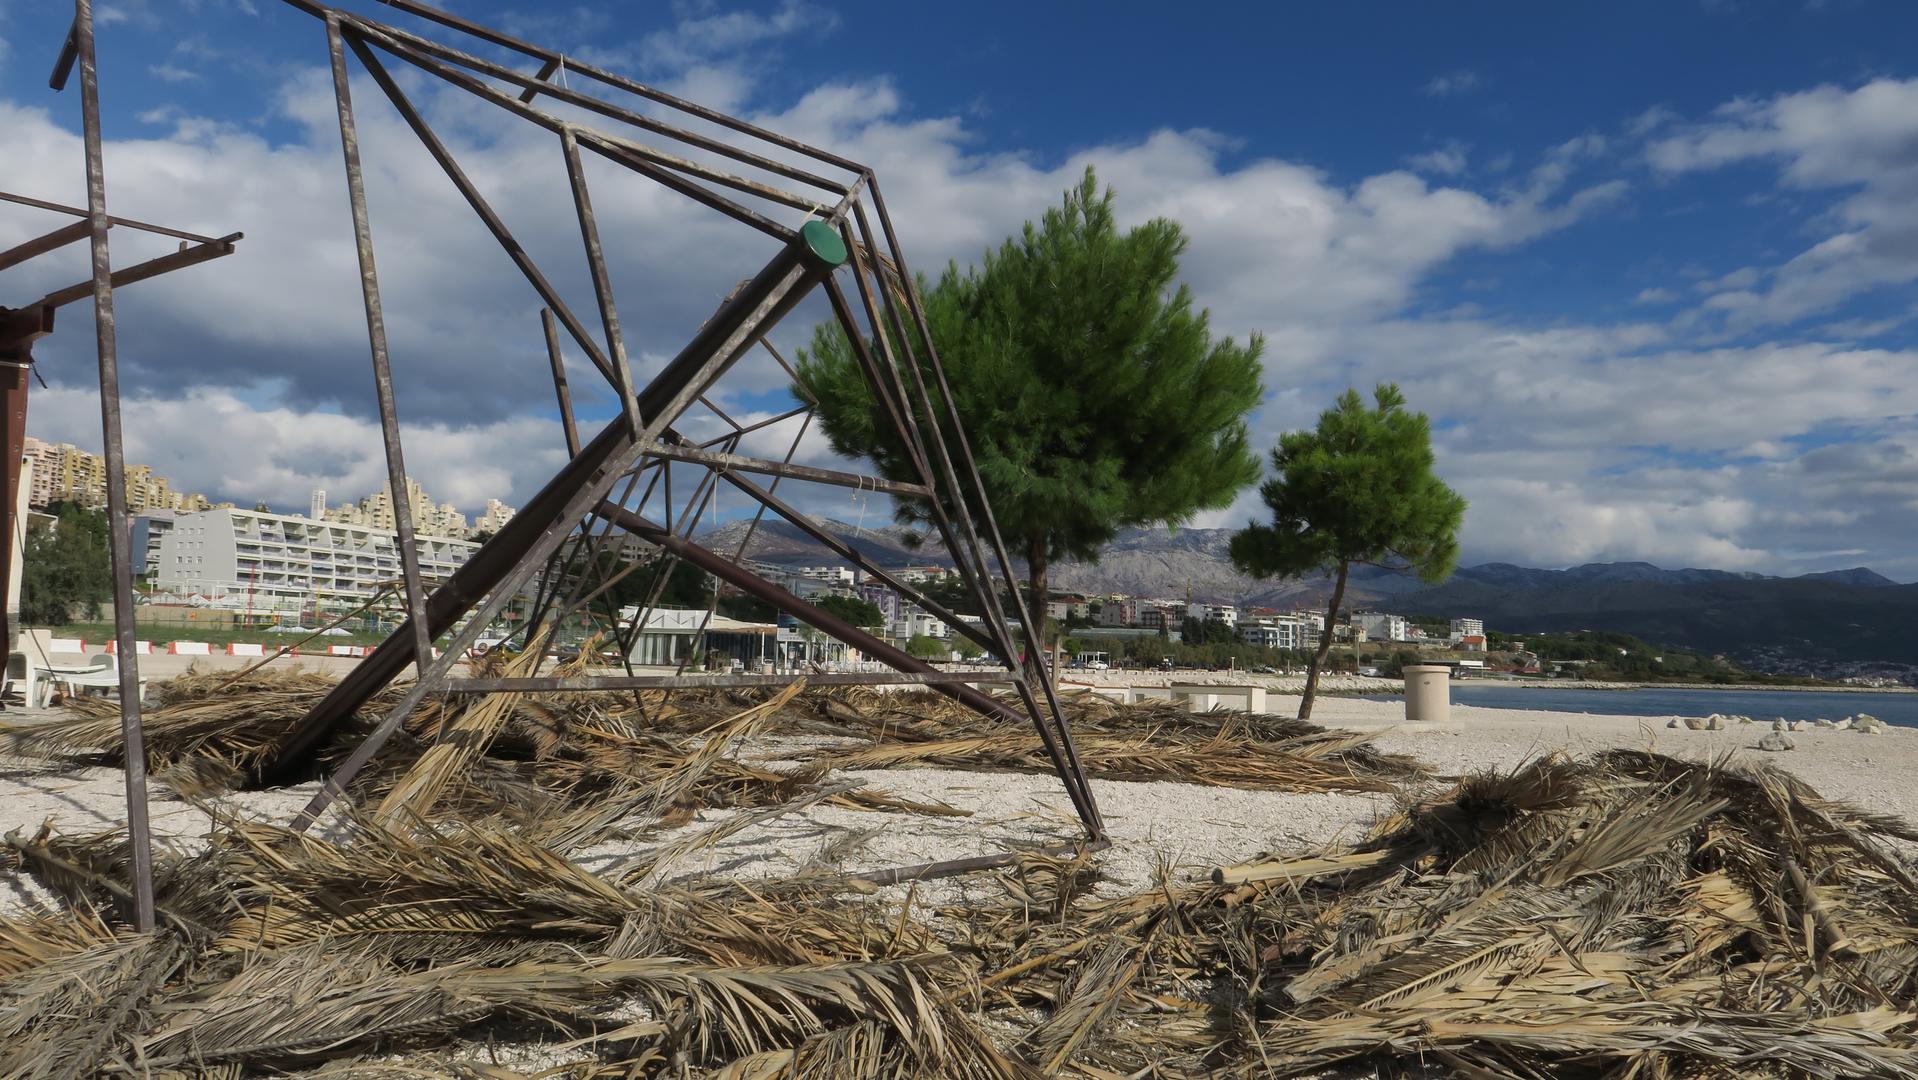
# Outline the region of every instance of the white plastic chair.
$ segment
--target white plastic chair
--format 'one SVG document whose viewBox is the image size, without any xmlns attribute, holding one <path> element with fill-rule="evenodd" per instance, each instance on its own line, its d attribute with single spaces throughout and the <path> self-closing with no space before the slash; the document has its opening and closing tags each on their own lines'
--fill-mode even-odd
<svg viewBox="0 0 1918 1080">
<path fill-rule="evenodd" d="M 37 665 L 25 652 L 14 652 L 9 655 L 5 673 L 4 684 L 0 686 L 0 695 L 20 694 L 24 707 L 36 708 L 44 706 L 53 684 L 45 675 L 45 669 Z"/>
<path fill-rule="evenodd" d="M 85 689 L 118 690 L 120 685 L 120 675 L 116 656 L 103 653 L 92 656 L 90 665 L 84 668 L 68 668 L 54 669 L 49 672 L 50 677 L 64 688 L 69 695 L 76 695 Z M 140 698 L 144 699 L 147 680 L 143 677 L 139 680 L 138 691 Z"/>
</svg>

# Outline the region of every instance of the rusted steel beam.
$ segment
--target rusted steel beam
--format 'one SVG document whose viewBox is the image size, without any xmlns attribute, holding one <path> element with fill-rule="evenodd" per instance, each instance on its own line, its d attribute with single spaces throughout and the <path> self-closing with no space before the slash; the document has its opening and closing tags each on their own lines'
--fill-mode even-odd
<svg viewBox="0 0 1918 1080">
<path fill-rule="evenodd" d="M 0 472 L 4 477 L 4 488 L 0 490 L 0 582 L 10 582 L 18 537 L 23 553 L 26 522 L 16 516 L 22 469 L 31 373 L 30 340 L 9 348 L 9 342 L 0 339 L 0 445 L 4 446 L 5 460 Z M 0 602 L 0 655 L 11 655 L 15 641 L 14 622 L 19 613 Z"/>
<path fill-rule="evenodd" d="M 684 446 L 656 443 L 646 449 L 647 455 L 687 463 L 705 465 L 722 470 L 735 470 L 920 498 L 930 498 L 930 492 L 925 486 L 887 480 L 879 477 L 781 462 L 751 456 L 713 452 Z"/>
<path fill-rule="evenodd" d="M 545 84 L 558 70 L 562 66 L 559 59 L 549 59 L 543 63 L 540 69 L 530 82 L 534 84 Z M 533 85 L 529 84 L 519 97 L 520 102 L 530 103 L 546 87 L 542 85 Z"/>
<path fill-rule="evenodd" d="M 512 595 L 552 555 L 638 456 L 633 430 L 621 420 L 605 428 L 429 598 L 427 618 L 434 638 L 445 632 L 470 611 L 476 614 L 451 636 L 444 654 L 394 707 L 295 821 L 297 827 L 306 828 L 371 756 L 438 679 L 442 679 Z M 757 338 L 801 301 L 846 256 L 830 230 L 808 226 L 714 314 L 639 396 L 639 407 L 648 427 L 639 437 L 649 439 L 686 408 L 693 396 L 738 360 Z M 403 626 L 354 669 L 285 736 L 261 768 L 267 782 L 304 773 L 326 738 L 412 661 L 413 629 Z"/>
<path fill-rule="evenodd" d="M 235 242 L 243 238 L 243 234 L 235 233 L 215 240 L 114 271 L 112 275 L 112 287 L 119 288 L 170 272 L 232 254 Z M 89 282 L 82 282 L 48 294 L 30 306 L 56 308 L 85 299 L 93 293 L 93 285 Z"/>
<path fill-rule="evenodd" d="M 725 473 L 724 478 L 737 488 L 867 574 L 878 579 L 986 650 L 997 651 L 1001 646 L 985 633 L 924 593 L 888 572 L 817 524 L 811 517 L 779 499 L 775 493 L 733 473 Z"/>
<path fill-rule="evenodd" d="M 77 23 L 70 27 L 50 74 L 48 84 L 50 89 L 59 92 L 64 90 L 78 55 L 79 45 L 78 36 L 79 30 Z"/>
<path fill-rule="evenodd" d="M 838 673 L 774 675 L 589 676 L 553 677 L 485 678 L 450 680 L 438 692 L 450 694 L 533 693 L 645 689 L 726 689 L 777 688 L 804 681 L 808 686 L 927 685 L 1011 683 L 1016 679 L 1011 673 L 934 671 L 930 672 Z"/>
<path fill-rule="evenodd" d="M 418 548 L 406 471 L 379 285 L 344 44 L 338 20 L 329 18 L 325 24 L 365 315 L 390 496 L 398 542 L 409 622 L 414 632 L 416 662 L 422 677 L 431 654 L 431 637 L 425 612 L 426 590 L 419 567 Z"/>
<path fill-rule="evenodd" d="M 562 151 L 597 306 L 601 316 L 607 351 L 613 366 L 615 388 L 621 402 L 622 412 L 635 432 L 642 426 L 635 395 L 635 390 L 619 318 L 590 195 L 584 174 L 573 130 L 569 127 L 561 130 Z"/>
<path fill-rule="evenodd" d="M 0 253 L 0 270 L 4 270 L 38 256 L 89 237 L 91 233 L 91 221 L 80 220 Z"/>
<path fill-rule="evenodd" d="M 676 174 L 684 172 L 716 184 L 757 195 L 797 209 L 811 210 L 817 202 L 637 144 L 614 140 L 527 105 L 481 80 L 439 62 L 399 39 L 382 24 L 349 19 L 352 40 L 357 47 L 362 40 L 449 83 L 555 133 L 571 130 L 579 141 L 602 156 L 622 164 L 675 191 L 782 240 L 791 237 L 792 229 Z"/>
<path fill-rule="evenodd" d="M 204 244 L 220 243 L 221 239 L 113 215 L 108 215 L 109 225 L 169 236 L 193 243 Z M 9 192 L 0 192 L 0 201 L 4 201 L 83 218 L 88 216 L 85 209 Z M 233 234 L 226 239 L 235 240 L 240 238 L 240 234 Z"/>
<path fill-rule="evenodd" d="M 847 183 L 822 177 L 791 164 L 748 151 L 734 145 L 633 110 L 622 108 L 596 97 L 545 81 L 541 77 L 530 78 L 516 71 L 439 42 L 403 30 L 390 24 L 350 17 L 354 25 L 379 32 L 392 39 L 403 43 L 428 56 L 526 89 L 515 100 L 528 105 L 535 95 L 543 95 L 649 132 L 842 197 L 852 188 Z M 548 60 L 547 65 L 557 70 L 560 63 Z"/>
<path fill-rule="evenodd" d="M 554 381 L 558 405 L 568 457 L 576 457 L 580 451 L 579 437 L 571 404 L 569 387 L 553 314 L 550 308 L 541 308 L 541 318 L 543 332 Z"/>
<path fill-rule="evenodd" d="M 872 268 L 876 287 L 904 359 L 895 366 L 910 374 L 912 397 L 926 408 L 926 425 L 915 429 L 923 436 L 950 495 L 951 522 L 941 521 L 949 552 L 963 571 L 969 554 L 979 578 L 978 589 L 994 630 L 1006 643 L 1006 658 L 1012 662 L 1009 620 L 1001 603 L 970 504 L 979 502 L 999 561 L 999 570 L 1027 638 L 1032 679 L 1038 682 L 1047 704 L 1042 709 L 1027 680 L 1018 687 L 1068 788 L 1074 779 L 1085 776 L 1048 668 L 1039 658 L 1044 644 L 1033 635 L 1035 624 L 1021 594 L 968 443 L 957 423 L 956 407 L 932 356 L 949 416 L 953 418 L 958 436 L 957 452 L 947 443 L 943 424 L 905 324 L 912 323 L 928 354 L 932 348 L 929 328 L 907 274 L 874 176 L 865 178 L 887 239 L 887 249 L 902 277 L 908 313 L 902 314 L 891 290 L 884 287 L 879 266 Z M 853 214 L 868 254 L 879 252 L 863 203 L 854 205 Z M 1104 830 L 1088 785 L 1080 808 L 1089 830 L 1097 836 Z M 895 367 L 885 332 L 874 334 L 889 367 Z M 857 244 L 852 249 L 856 281 L 867 291 Z M 949 508 L 936 499 L 931 505 L 936 515 Z M 964 548 L 951 544 L 954 531 L 964 543 Z"/>
<path fill-rule="evenodd" d="M 610 383 L 616 379 L 611 363 L 511 232 L 385 68 L 359 40 L 348 38 L 349 45 L 402 117 L 507 255 L 595 366 Z"/>
<path fill-rule="evenodd" d="M 621 507 L 602 506 L 602 513 L 616 524 L 741 590 L 902 672 L 928 673 L 938 669 L 740 566 Z M 1090 783 L 1082 767 L 1069 773 L 1055 748 L 1056 736 L 1047 728 L 1044 716 L 1035 709 L 1026 717 L 991 696 L 962 683 L 932 683 L 929 687 L 983 713 L 1012 721 L 1032 723 L 1058 769 L 1067 793 L 1092 837 L 1104 833 L 1095 806 L 1091 804 Z M 1025 686 L 1023 675 L 1015 675 L 1015 686 Z"/>
<path fill-rule="evenodd" d="M 155 928 L 155 904 L 146 771 L 131 578 L 131 542 L 126 503 L 126 476 L 118 379 L 116 327 L 113 300 L 115 277 L 111 270 L 96 57 L 91 0 L 76 0 L 73 32 L 81 78 L 83 133 L 90 230 L 91 291 L 94 302 L 109 524 L 108 541 L 118 662 L 121 723 L 135 929 L 145 933 Z"/>
<path fill-rule="evenodd" d="M 574 73 L 670 107 L 714 124 L 805 155 L 856 174 L 867 171 L 860 164 L 724 113 L 601 69 L 574 61 L 566 61 L 567 68 Z M 379 0 L 384 4 L 474 36 L 484 41 L 542 60 L 564 60 L 562 54 L 512 37 L 414 0 Z"/>
<path fill-rule="evenodd" d="M 805 415 L 813 410 L 814 406 L 810 404 L 802 404 L 790 410 L 747 425 L 740 426 L 724 434 L 697 444 L 698 448 L 705 449 L 738 437 L 779 424 L 791 419 Z M 834 283 L 829 277 L 824 284 L 829 289 Z"/>
</svg>

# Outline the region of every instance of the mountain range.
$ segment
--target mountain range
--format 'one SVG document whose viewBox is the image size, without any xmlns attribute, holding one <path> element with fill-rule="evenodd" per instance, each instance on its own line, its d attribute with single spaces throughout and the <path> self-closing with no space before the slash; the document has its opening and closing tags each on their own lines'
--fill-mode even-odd
<svg viewBox="0 0 1918 1080">
<path fill-rule="evenodd" d="M 1911 623 L 1918 612 L 1918 584 L 1902 584 L 1864 567 L 1788 577 L 1701 568 L 1666 569 L 1645 562 L 1618 562 L 1548 570 L 1495 562 L 1461 568 L 1444 585 L 1428 586 L 1410 575 L 1371 567 L 1354 567 L 1348 584 L 1347 605 L 1405 613 L 1483 618 L 1489 628 L 1517 634 L 1585 629 L 1628 632 L 1651 642 L 1725 655 L 1759 669 L 1829 674 L 1918 669 L 1918 634 Z M 1066 561 L 1051 567 L 1050 580 L 1058 590 L 1228 602 L 1284 609 L 1319 606 L 1328 600 L 1332 583 L 1323 575 L 1269 582 L 1238 573 L 1226 553 L 1232 529 L 1156 529 L 1122 531 L 1097 563 Z M 824 527 L 881 567 L 951 563 L 942 546 L 899 526 L 863 527 L 825 520 Z M 748 556 L 780 565 L 808 565 L 840 561 L 788 523 L 766 520 L 756 529 Z M 736 521 L 703 535 L 701 542 L 730 553 L 744 537 L 746 524 Z"/>
</svg>

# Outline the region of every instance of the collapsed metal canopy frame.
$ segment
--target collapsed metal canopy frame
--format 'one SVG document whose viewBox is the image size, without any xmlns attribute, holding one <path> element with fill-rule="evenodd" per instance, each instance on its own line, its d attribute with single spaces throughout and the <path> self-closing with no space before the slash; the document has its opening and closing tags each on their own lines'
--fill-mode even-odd
<svg viewBox="0 0 1918 1080">
<path fill-rule="evenodd" d="M 542 632 L 587 609 L 639 563 L 595 580 L 616 532 L 657 548 L 660 570 L 632 626 L 636 636 L 659 600 L 671 567 L 682 562 L 884 663 L 894 671 L 817 679 L 833 685 L 918 683 L 983 713 L 1032 723 L 1093 846 L 1104 845 L 1104 827 L 1049 672 L 1040 663 L 1022 664 L 1010 624 L 1033 627 L 874 172 L 858 163 L 416 2 L 380 1 L 430 23 L 465 48 L 310 0 L 284 0 L 325 25 L 382 432 L 409 618 L 291 730 L 256 779 L 269 784 L 308 773 L 326 741 L 376 693 L 412 668 L 415 680 L 292 823 L 308 828 L 428 695 L 556 691 L 633 692 L 690 685 L 683 660 L 674 674 L 580 678 L 461 679 L 453 671 L 488 625 L 523 593 L 535 598 L 524 628 L 528 648 L 542 647 Z M 430 591 L 420 571 L 347 59 L 350 51 L 539 297 L 543 331 L 569 462 L 460 568 Z M 635 385 L 582 160 L 583 150 L 779 241 L 779 253 L 731 294 L 662 371 L 643 387 Z M 802 389 L 805 382 L 765 336 L 814 290 L 823 292 L 886 419 L 913 464 L 917 479 L 907 483 L 793 463 L 813 406 L 743 425 L 713 401 L 712 388 L 750 349 L 763 348 Z M 563 160 L 600 324 L 597 337 L 569 307 L 386 67 L 395 60 L 553 133 Z M 917 659 L 760 576 L 743 558 L 749 541 L 768 510 L 1005 662 L 1004 673 L 957 676 Z M 866 557 L 777 494 L 786 481 L 840 485 L 920 501 L 984 619 L 977 627 Z M 562 356 L 562 332 L 607 381 L 620 403 L 620 414 L 591 440 L 579 439 Z M 722 483 L 758 505 L 744 539 L 729 556 L 691 539 Z M 781 461 L 740 454 L 741 440 L 754 431 L 797 417 L 800 430 Z M 900 880 L 1010 863 L 1019 852 L 879 872 L 874 879 Z M 725 434 L 697 443 L 677 429 L 696 405 L 716 417 Z M 676 512 L 673 466 L 704 470 Z M 780 685 L 806 675 L 700 680 L 700 685 Z M 537 61 L 532 74 L 483 58 L 467 48 Z M 1017 708 L 969 684 L 1010 682 Z M 619 125 L 607 132 L 572 119 L 582 112 Z M 661 521 L 646 515 L 655 494 L 661 492 Z M 802 216 L 797 228 L 772 215 Z"/>
<path fill-rule="evenodd" d="M 134 647 L 131 552 L 120 405 L 114 289 L 231 254 L 240 232 L 216 238 L 107 214 L 91 0 L 74 0 L 74 18 L 48 82 L 51 90 L 63 90 L 77 62 L 80 71 L 87 206 L 83 209 L 24 195 L 0 192 L 0 201 L 80 219 L 0 253 L 0 271 L 16 268 L 85 238 L 90 244 L 90 280 L 58 289 L 20 307 L 0 307 L 0 439 L 5 455 L 0 504 L 0 582 L 10 581 L 15 544 L 24 538 L 25 523 L 16 512 L 22 467 L 33 344 L 53 331 L 57 310 L 91 296 L 94 308 L 109 527 L 108 540 L 122 719 L 131 877 L 128 893 L 137 929 L 152 930 L 155 916 L 137 656 Z M 177 251 L 116 270 L 112 268 L 107 236 L 113 226 L 180 240 Z M 11 654 L 15 636 L 11 614 L 0 604 L 0 655 Z"/>
</svg>

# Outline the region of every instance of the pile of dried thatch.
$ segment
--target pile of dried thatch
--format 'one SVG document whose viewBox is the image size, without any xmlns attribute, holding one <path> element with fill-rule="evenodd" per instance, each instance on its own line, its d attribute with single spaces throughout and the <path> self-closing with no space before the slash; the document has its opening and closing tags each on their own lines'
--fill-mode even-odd
<svg viewBox="0 0 1918 1080">
<path fill-rule="evenodd" d="M 363 789 L 350 828 L 325 839 L 223 818 L 205 850 L 159 858 L 160 933 L 133 935 L 115 914 L 126 854 L 120 836 L 14 835 L 0 852 L 0 872 L 30 873 L 65 897 L 65 909 L 0 922 L 0 1075 L 235 1077 L 279 1070 L 314 1076 L 523 1076 L 494 1062 L 488 1043 L 534 1044 L 568 1076 L 791 1077 L 1269 1076 L 1394 1066 L 1473 1078 L 1918 1077 L 1918 883 L 1894 841 L 1918 841 L 1910 826 L 1825 801 L 1792 779 L 1622 752 L 1583 762 L 1547 758 L 1513 775 L 1477 777 L 1414 801 L 1354 849 L 1246 864 L 1117 899 L 1095 893 L 1096 859 L 1032 859 L 952 891 L 878 890 L 823 865 L 784 880 L 672 882 L 660 869 L 728 827 L 664 834 L 688 804 L 742 806 L 741 820 L 814 801 L 866 796 L 876 808 L 924 810 L 833 783 L 823 761 L 792 775 L 732 762 L 722 751 L 749 733 L 863 736 L 862 766 L 923 762 L 1032 768 L 1033 755 L 930 697 L 849 692 L 770 698 L 682 695 L 607 708 L 608 697 L 521 699 L 493 714 L 434 712 L 414 719 L 409 747 Z M 1095 772 L 1316 789 L 1342 771 L 1362 790 L 1417 771 L 1305 724 L 1221 714 L 1196 717 L 1080 701 L 1075 720 Z M 235 769 L 299 709 L 253 700 L 242 732 L 227 731 L 189 684 L 152 712 L 156 760 L 195 778 Z M 628 862 L 595 874 L 564 857 L 580 843 L 615 832 L 657 841 Z M 111 750 L 111 731 L 84 733 L 80 717 L 27 744 Z"/>
</svg>

